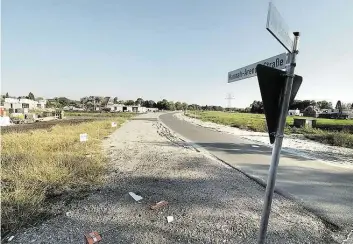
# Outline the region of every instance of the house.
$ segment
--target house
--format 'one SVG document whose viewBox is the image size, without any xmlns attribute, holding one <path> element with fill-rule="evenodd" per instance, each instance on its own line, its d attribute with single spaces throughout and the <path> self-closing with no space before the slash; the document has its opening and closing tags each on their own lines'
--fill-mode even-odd
<svg viewBox="0 0 353 244">
<path fill-rule="evenodd" d="M 288 116 L 303 116 L 303 114 L 299 112 L 301 111 L 298 109 L 294 110 L 289 110 L 288 112 Z"/>
<path fill-rule="evenodd" d="M 341 111 L 337 109 L 331 109 L 327 110 L 323 110 L 318 116 L 320 118 L 338 119 L 349 119 L 353 118 L 353 113 L 349 110 L 343 110 Z"/>
<path fill-rule="evenodd" d="M 103 108 L 109 110 L 111 111 L 109 112 L 128 112 L 139 113 L 143 113 L 147 112 L 147 108 L 139 105 L 134 105 L 130 106 L 121 104 L 109 104 L 109 103 Z"/>
<path fill-rule="evenodd" d="M 10 113 L 19 112 L 28 113 L 29 110 L 40 109 L 45 109 L 47 100 L 43 100 L 37 101 L 25 98 L 5 98 L 4 104 L 4 108 L 10 112 Z"/>
<path fill-rule="evenodd" d="M 147 108 L 147 112 L 157 112 L 160 110 L 157 108 Z"/>
<path fill-rule="evenodd" d="M 303 114 L 306 117 L 313 117 L 317 118 L 320 112 L 320 110 L 314 106 L 308 106 L 308 107 L 304 109 Z"/>
</svg>

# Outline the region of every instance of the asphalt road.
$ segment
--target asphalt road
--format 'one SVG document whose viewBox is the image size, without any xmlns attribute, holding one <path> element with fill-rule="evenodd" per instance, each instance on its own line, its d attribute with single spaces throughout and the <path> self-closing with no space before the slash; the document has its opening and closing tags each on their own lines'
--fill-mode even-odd
<svg viewBox="0 0 353 244">
<path fill-rule="evenodd" d="M 278 170 L 277 175 L 276 187 L 282 191 L 290 194 L 303 203 L 306 207 L 325 219 L 341 228 L 346 229 L 353 228 L 353 170 L 323 163 L 319 161 L 311 160 L 288 153 L 282 153 Z M 254 177 L 266 181 L 271 157 L 271 148 L 246 140 L 236 136 L 215 131 L 205 128 L 177 119 L 171 114 L 164 114 L 160 116 L 160 120 L 172 130 L 206 150 L 218 158 Z"/>
</svg>

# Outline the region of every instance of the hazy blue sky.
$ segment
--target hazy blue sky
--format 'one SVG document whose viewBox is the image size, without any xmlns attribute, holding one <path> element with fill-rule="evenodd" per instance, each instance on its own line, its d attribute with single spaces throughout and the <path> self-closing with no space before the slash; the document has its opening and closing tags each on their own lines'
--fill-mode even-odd
<svg viewBox="0 0 353 244">
<path fill-rule="evenodd" d="M 268 0 L 221 0 L 217 1 L 191 0 L 166 1 L 162 0 L 134 1 L 102 0 L 2 0 L 1 18 L 2 22 L 2 93 L 8 92 L 12 95 L 26 95 L 30 91 L 36 95 L 45 97 L 64 96 L 71 98 L 79 98 L 86 95 L 117 96 L 121 99 L 134 99 L 138 97 L 157 100 L 164 98 L 202 104 L 217 104 L 225 106 L 227 93 L 231 92 L 234 96 L 233 105 L 240 107 L 248 106 L 254 99 L 261 99 L 256 77 L 227 85 L 227 72 L 278 54 L 284 52 L 284 48 L 265 30 Z M 334 102 L 338 99 L 353 103 L 353 0 L 276 0 L 275 5 L 292 30 L 301 32 L 300 51 L 296 73 L 305 77 L 297 99 L 328 99 Z"/>
</svg>

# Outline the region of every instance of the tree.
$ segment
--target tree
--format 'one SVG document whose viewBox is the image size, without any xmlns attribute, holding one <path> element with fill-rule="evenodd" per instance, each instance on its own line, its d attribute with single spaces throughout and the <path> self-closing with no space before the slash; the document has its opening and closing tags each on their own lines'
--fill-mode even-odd
<svg viewBox="0 0 353 244">
<path fill-rule="evenodd" d="M 147 108 L 155 108 L 156 107 L 156 103 L 152 100 L 147 100 L 143 102 L 143 106 Z"/>
<path fill-rule="evenodd" d="M 138 98 L 135 102 L 135 105 L 139 105 L 142 106 L 144 101 L 142 98 Z"/>
<path fill-rule="evenodd" d="M 250 110 L 251 113 L 264 113 L 263 102 L 261 101 L 254 101 L 250 106 L 251 109 Z"/>
<path fill-rule="evenodd" d="M 161 100 L 163 101 L 158 101 L 156 106 L 158 106 L 156 107 L 160 110 L 168 110 L 168 101 L 165 99 Z"/>
<path fill-rule="evenodd" d="M 33 93 L 31 92 L 30 92 L 27 97 L 29 98 L 27 99 L 35 100 L 35 97 Z"/>
<path fill-rule="evenodd" d="M 114 97 L 113 102 L 115 104 L 119 103 L 118 102 L 118 97 Z"/>
<path fill-rule="evenodd" d="M 342 107 L 342 104 L 340 100 L 338 100 L 336 104 L 335 109 L 338 109 Z"/>
<path fill-rule="evenodd" d="M 9 98 L 9 96 L 8 91 L 5 96 L 5 98 Z"/>
<path fill-rule="evenodd" d="M 321 101 L 319 101 L 317 102 L 317 106 L 321 109 L 332 109 L 332 103 L 325 100 Z"/>
<path fill-rule="evenodd" d="M 192 105 L 188 105 L 188 110 L 201 110 L 201 106 L 197 104 L 190 104 Z"/>
<path fill-rule="evenodd" d="M 174 111 L 176 109 L 175 105 L 173 101 L 169 101 L 167 104 L 167 110 Z"/>
<path fill-rule="evenodd" d="M 136 103 L 132 100 L 127 100 L 127 102 L 126 100 L 124 104 L 128 106 L 131 106 L 135 104 Z"/>
<path fill-rule="evenodd" d="M 186 110 L 188 108 L 188 104 L 184 102 L 183 101 L 182 105 L 181 105 L 183 110 Z"/>
<path fill-rule="evenodd" d="M 182 110 L 183 108 L 182 107 L 182 103 L 178 101 L 178 102 L 175 103 L 175 109 L 178 110 Z"/>
</svg>

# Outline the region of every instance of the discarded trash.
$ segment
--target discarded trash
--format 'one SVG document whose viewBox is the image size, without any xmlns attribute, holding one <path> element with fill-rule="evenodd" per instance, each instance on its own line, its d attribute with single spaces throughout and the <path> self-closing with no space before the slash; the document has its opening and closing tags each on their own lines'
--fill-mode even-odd
<svg viewBox="0 0 353 244">
<path fill-rule="evenodd" d="M 257 148 L 260 146 L 254 145 L 252 145 L 252 147 Z"/>
<path fill-rule="evenodd" d="M 109 232 L 116 229 L 118 227 L 114 227 L 109 229 L 108 229 L 99 233 L 96 231 L 91 232 L 84 235 L 85 240 L 85 244 L 94 244 L 100 242 L 102 239 L 102 234 Z"/>
<path fill-rule="evenodd" d="M 171 222 L 174 221 L 174 217 L 172 216 L 167 216 L 167 220 L 169 224 Z"/>
<path fill-rule="evenodd" d="M 168 202 L 163 200 L 164 201 L 161 201 L 157 203 L 156 204 L 151 206 L 151 209 L 154 210 L 162 207 L 168 204 Z"/>
<path fill-rule="evenodd" d="M 136 193 L 130 192 L 129 193 L 129 194 L 134 200 L 138 202 L 139 201 L 143 199 L 141 196 L 134 194 Z"/>
<path fill-rule="evenodd" d="M 111 125 L 113 127 L 117 127 L 117 123 L 116 122 L 112 122 Z"/>
<path fill-rule="evenodd" d="M 88 139 L 88 134 L 86 133 L 82 134 L 80 134 L 80 142 L 86 142 Z"/>
<path fill-rule="evenodd" d="M 93 244 L 97 243 L 102 240 L 102 239 L 99 233 L 95 231 L 84 235 L 85 239 L 85 244 Z"/>
<path fill-rule="evenodd" d="M 12 241 L 14 237 L 15 236 L 11 236 L 8 238 L 8 242 Z"/>
</svg>

